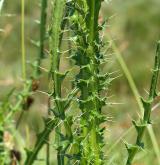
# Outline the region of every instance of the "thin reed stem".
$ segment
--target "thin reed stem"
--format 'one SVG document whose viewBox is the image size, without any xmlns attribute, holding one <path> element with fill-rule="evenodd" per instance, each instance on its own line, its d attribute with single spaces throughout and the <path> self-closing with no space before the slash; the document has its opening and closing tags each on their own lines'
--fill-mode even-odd
<svg viewBox="0 0 160 165">
<path fill-rule="evenodd" d="M 26 59 L 25 44 L 25 0 L 21 0 L 21 47 L 22 61 L 22 77 L 25 81 L 26 79 Z"/>
</svg>

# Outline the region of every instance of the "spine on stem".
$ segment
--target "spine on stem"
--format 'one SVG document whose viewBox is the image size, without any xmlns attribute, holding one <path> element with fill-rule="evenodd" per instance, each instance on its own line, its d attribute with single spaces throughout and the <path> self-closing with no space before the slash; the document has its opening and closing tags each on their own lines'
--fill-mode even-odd
<svg viewBox="0 0 160 165">
<path fill-rule="evenodd" d="M 65 0 L 59 0 L 61 1 L 56 0 L 54 6 L 53 5 L 54 11 L 53 16 L 52 31 L 51 29 L 52 36 L 54 36 L 51 40 L 52 45 L 51 46 L 51 54 L 55 53 L 57 54 L 53 57 L 52 55 L 51 58 L 51 74 L 53 70 L 53 74 L 54 72 L 54 66 L 58 67 L 59 64 L 58 64 L 53 60 L 57 60 L 58 63 L 60 62 L 58 61 L 60 60 L 54 59 L 58 57 L 59 59 L 58 54 L 59 44 L 60 38 L 59 40 L 60 32 L 60 27 L 62 20 L 64 5 Z M 45 127 L 41 134 L 39 135 L 37 135 L 37 141 L 33 150 L 31 151 L 27 150 L 27 157 L 25 163 L 26 165 L 31 164 L 37 159 L 37 156 L 40 150 L 43 146 L 45 143 L 46 145 L 49 135 L 53 129 L 58 123 L 58 122 L 57 118 L 50 118 L 52 119 L 48 119 L 45 123 Z M 40 34 L 40 58 L 38 59 L 44 58 L 44 41 L 46 33 L 44 32 L 46 32 L 45 27 L 46 29 L 46 16 L 47 2 L 46 0 L 42 0 L 41 5 L 41 15 Z M 58 86 L 58 92 L 56 86 L 56 91 L 54 91 L 54 93 L 58 93 L 60 90 Z M 39 60 L 38 61 L 37 66 L 38 68 L 41 62 L 40 60 Z M 41 72 L 40 71 L 37 67 L 36 73 L 36 74 Z M 53 39 L 55 41 L 52 43 Z"/>
<path fill-rule="evenodd" d="M 50 35 L 49 39 L 50 57 L 51 55 L 50 64 L 50 70 L 49 75 L 51 78 L 53 82 L 53 91 L 49 93 L 50 97 L 50 100 L 53 99 L 55 104 L 54 103 L 54 107 L 50 107 L 49 111 L 53 113 L 49 115 L 54 114 L 52 117 L 47 119 L 45 123 L 45 127 L 43 131 L 38 135 L 37 136 L 37 141 L 33 150 L 32 151 L 28 151 L 27 158 L 25 163 L 26 165 L 31 164 L 37 159 L 37 156 L 40 150 L 43 146 L 45 144 L 46 144 L 50 133 L 55 127 L 56 140 L 57 158 L 58 165 L 64 165 L 65 161 L 65 157 L 67 148 L 69 147 L 73 140 L 71 125 L 72 127 L 72 117 L 70 116 L 66 116 L 65 111 L 70 105 L 70 103 L 73 99 L 77 92 L 77 89 L 73 89 L 64 99 L 62 96 L 62 83 L 66 76 L 68 72 L 67 70 L 65 73 L 60 72 L 60 64 L 61 54 L 60 52 L 63 35 L 63 31 L 65 27 L 68 18 L 64 18 L 69 15 L 70 11 L 67 4 L 66 6 L 66 0 L 55 0 L 53 6 L 52 16 L 50 27 Z M 65 129 L 65 133 L 64 134 L 61 130 L 61 126 Z"/>
<path fill-rule="evenodd" d="M 54 85 L 54 90 L 52 94 L 52 96 L 55 102 L 55 108 L 52 110 L 55 116 L 62 124 L 59 126 L 57 126 L 55 130 L 56 136 L 57 157 L 58 165 L 64 165 L 65 163 L 65 156 L 67 159 L 67 150 L 72 143 L 73 142 L 72 123 L 73 125 L 72 116 L 67 116 L 65 113 L 66 109 L 69 107 L 70 103 L 77 92 L 76 88 L 71 91 L 65 98 L 62 95 L 62 83 L 66 76 L 68 72 L 62 73 L 60 70 L 60 62 L 62 53 L 60 52 L 63 35 L 63 32 L 68 21 L 68 18 L 72 12 L 71 13 L 70 5 L 69 7 L 70 2 L 66 2 L 65 0 L 56 0 L 54 6 L 54 10 L 52 18 L 51 33 L 50 41 L 51 61 L 51 74 Z M 62 132 L 63 127 L 65 131 L 64 130 L 65 133 Z M 61 22 L 59 21 L 62 20 Z"/>
<path fill-rule="evenodd" d="M 150 88 L 149 94 L 147 99 L 145 100 L 143 97 L 141 100 L 143 104 L 144 111 L 143 118 L 139 121 L 141 122 L 132 121 L 134 126 L 135 126 L 137 133 L 136 143 L 134 145 L 130 144 L 126 144 L 126 147 L 128 151 L 128 158 L 126 164 L 127 165 L 131 165 L 133 161 L 133 160 L 136 155 L 138 151 L 144 148 L 144 144 L 142 141 L 143 136 L 146 128 L 149 124 L 151 124 L 150 118 L 152 107 L 152 103 L 153 103 L 155 98 L 158 96 L 157 91 L 157 85 L 159 73 L 160 67 L 160 40 L 157 45 L 157 48 L 155 58 L 155 62 L 154 67 L 152 71 L 152 76 Z"/>
<path fill-rule="evenodd" d="M 47 8 L 48 0 L 41 0 L 41 11 L 40 26 L 40 43 L 39 52 L 39 56 L 37 62 L 37 66 L 35 70 L 36 71 L 35 74 L 36 79 L 37 77 L 38 75 L 39 77 L 40 71 L 41 60 L 45 57 L 44 52 L 44 45 L 46 37 L 46 31 L 47 15 Z"/>
<path fill-rule="evenodd" d="M 103 54 L 101 53 L 101 49 L 103 45 L 100 35 L 100 27 L 98 23 L 99 12 L 101 7 L 101 0 L 77 0 L 75 4 L 75 8 L 76 10 L 74 15 L 72 19 L 73 24 L 72 29 L 74 30 L 76 43 L 76 48 L 75 53 L 72 58 L 75 60 L 75 64 L 79 66 L 80 71 L 76 78 L 76 86 L 80 89 L 81 95 L 79 98 L 79 106 L 82 112 L 81 121 L 81 132 L 80 137 L 81 135 L 80 154 L 80 164 L 85 165 L 93 164 L 100 165 L 104 163 L 103 153 L 102 149 L 104 144 L 103 141 L 103 132 L 104 128 L 99 127 L 105 121 L 105 117 L 102 113 L 102 107 L 106 104 L 105 99 L 107 98 L 101 96 L 101 91 L 105 90 L 110 83 L 111 79 L 109 78 L 109 74 L 101 74 L 100 70 L 100 66 L 104 58 Z"/>
<path fill-rule="evenodd" d="M 54 5 L 51 24 L 51 33 L 50 42 L 51 60 L 51 70 L 50 70 L 53 82 L 54 82 L 54 86 L 53 97 L 55 100 L 55 107 L 56 107 L 53 111 L 57 119 L 58 117 L 60 120 L 64 120 L 65 118 L 64 106 L 61 94 L 61 86 L 62 82 L 65 77 L 65 74 L 61 73 L 60 74 L 59 68 L 60 70 L 60 46 L 61 40 L 60 42 L 61 34 L 61 21 L 59 21 L 63 19 L 63 17 L 65 4 L 65 0 L 56 0 L 54 4 Z M 61 130 L 61 126 L 59 126 L 55 129 L 56 137 L 56 141 L 57 157 L 58 165 L 63 165 L 64 163 L 64 152 L 60 143 L 61 143 L 61 135 L 60 137 Z"/>
</svg>

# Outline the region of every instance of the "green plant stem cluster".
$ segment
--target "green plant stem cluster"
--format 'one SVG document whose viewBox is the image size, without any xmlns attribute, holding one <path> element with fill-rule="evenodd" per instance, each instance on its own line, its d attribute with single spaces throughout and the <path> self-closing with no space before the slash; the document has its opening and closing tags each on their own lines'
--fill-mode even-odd
<svg viewBox="0 0 160 165">
<path fill-rule="evenodd" d="M 33 150 L 32 151 L 28 151 L 27 158 L 25 162 L 26 165 L 31 164 L 36 160 L 38 152 L 42 148 L 44 144 L 46 144 L 50 133 L 55 127 L 55 134 L 56 139 L 55 140 L 55 144 L 57 151 L 57 159 L 58 165 L 63 165 L 65 161 L 65 153 L 68 148 L 71 144 L 73 139 L 71 125 L 72 127 L 72 116 L 66 116 L 65 112 L 73 98 L 75 94 L 76 96 L 77 91 L 78 90 L 74 89 L 64 98 L 62 96 L 62 83 L 66 76 L 68 72 L 64 73 L 60 72 L 60 66 L 61 54 L 60 52 L 63 35 L 63 31 L 65 27 L 67 21 L 66 17 L 68 16 L 70 11 L 66 6 L 66 1 L 64 0 L 55 0 L 54 4 L 53 5 L 52 16 L 50 27 L 49 45 L 50 47 L 50 57 L 51 55 L 50 64 L 51 62 L 50 69 L 51 67 L 49 74 L 50 77 L 53 82 L 53 91 L 49 93 L 50 97 L 50 100 L 53 99 L 55 104 L 53 108 L 51 106 L 49 110 L 54 115 L 44 123 L 46 123 L 44 129 L 41 134 L 37 135 L 37 141 Z M 61 130 L 64 129 L 65 133 Z"/>
<path fill-rule="evenodd" d="M 141 119 L 139 123 L 133 120 L 133 123 L 136 129 L 137 133 L 137 137 L 135 145 L 130 144 L 126 144 L 126 147 L 128 151 L 128 157 L 126 165 L 131 165 L 135 156 L 138 151 L 143 149 L 144 147 L 144 142 L 143 144 L 142 140 L 146 127 L 149 125 L 147 124 L 151 124 L 150 118 L 152 107 L 152 103 L 153 103 L 155 98 L 158 96 L 157 91 L 157 85 L 159 73 L 160 67 L 160 42 L 158 42 L 157 47 L 155 59 L 155 62 L 154 67 L 152 71 L 152 77 L 148 99 L 146 100 L 142 98 L 141 100 L 143 104 L 144 112 L 143 118 Z"/>
<path fill-rule="evenodd" d="M 52 0 L 51 2 L 47 0 L 41 0 L 40 34 L 40 40 L 38 45 L 39 49 L 39 53 L 36 61 L 33 65 L 34 71 L 28 80 L 26 78 L 24 88 L 17 96 L 17 101 L 13 106 L 9 101 L 12 94 L 13 90 L 8 94 L 0 109 L 0 116 L 2 123 L 0 120 L 0 143 L 2 144 L 0 147 L 0 153 L 4 154 L 3 137 L 5 124 L 10 121 L 13 114 L 19 110 L 25 110 L 29 109 L 31 100 L 30 101 L 31 94 L 38 89 L 38 81 L 41 75 L 41 71 L 40 69 L 42 61 L 45 57 L 44 49 L 47 42 L 49 47 L 50 62 L 49 79 L 52 83 L 52 89 L 48 91 L 48 114 L 44 121 L 44 127 L 42 132 L 37 134 L 37 138 L 33 149 L 26 149 L 26 159 L 24 163 L 26 165 L 32 165 L 38 158 L 38 153 L 44 145 L 47 145 L 46 165 L 50 164 L 49 152 L 50 153 L 49 147 L 50 133 L 54 130 L 55 141 L 54 146 L 57 151 L 57 165 L 70 165 L 74 164 L 85 165 L 101 165 L 105 163 L 104 159 L 103 146 L 105 145 L 103 137 L 105 127 L 103 126 L 107 119 L 105 115 L 103 114 L 102 109 L 107 103 L 107 97 L 104 95 L 113 79 L 110 73 L 103 73 L 101 69 L 102 64 L 106 61 L 102 52 L 104 45 L 101 33 L 103 26 L 99 24 L 98 20 L 102 2 L 104 0 Z M 156 90 L 160 66 L 160 42 L 158 42 L 157 50 L 155 58 L 155 62 L 148 99 L 147 100 L 143 99 L 141 100 L 144 110 L 143 118 L 139 122 L 133 121 L 135 127 L 137 132 L 137 137 L 135 145 L 130 144 L 126 144 L 128 154 L 127 165 L 131 165 L 136 153 L 144 147 L 142 140 L 143 135 L 148 124 L 151 124 L 150 119 L 152 104 L 154 101 L 157 94 Z M 60 65 L 63 58 L 62 47 L 65 31 L 69 31 L 69 46 L 71 50 L 69 50 L 69 62 L 79 71 L 74 74 L 74 83 L 71 82 L 72 88 L 66 95 L 62 93 L 64 81 L 70 71 L 69 69 L 63 72 Z M 72 108 L 71 104 L 74 100 L 79 107 L 80 116 L 76 124 L 73 114 L 67 113 L 67 110 Z M 48 2 L 50 2 L 52 10 L 48 34 L 46 31 Z M 2 160 L 0 155 L 0 163 L 4 164 L 5 160 Z M 23 24 L 24 22 L 24 7 L 23 9 Z M 23 47 L 24 49 L 24 35 L 23 37 Z M 24 23 L 23 25 L 23 36 L 24 34 Z M 24 57 L 23 59 L 23 65 L 25 62 Z M 23 56 L 25 54 L 23 48 Z M 7 116 L 3 115 L 7 112 Z"/>
<path fill-rule="evenodd" d="M 106 104 L 105 99 L 107 98 L 101 96 L 101 91 L 106 89 L 112 79 L 109 76 L 109 74 L 100 74 L 99 68 L 103 61 L 103 54 L 101 54 L 101 49 L 103 45 L 99 34 L 101 29 L 98 23 L 99 12 L 101 5 L 101 1 L 92 0 L 91 2 L 86 0 L 71 1 L 66 3 L 65 0 L 56 0 L 54 3 L 50 29 L 49 46 L 50 44 L 51 67 L 49 75 L 50 75 L 53 82 L 53 91 L 50 95 L 51 99 L 53 98 L 55 104 L 51 111 L 54 115 L 54 116 L 50 122 L 54 123 L 50 131 L 50 133 L 55 126 L 55 143 L 57 151 L 57 159 L 58 165 L 63 165 L 67 163 L 71 164 L 77 161 L 81 164 L 103 164 L 103 155 L 102 148 L 104 144 L 103 141 L 103 132 L 104 128 L 99 126 L 106 120 L 102 112 L 102 107 Z M 76 44 L 72 51 L 73 55 L 71 55 L 75 62 L 75 65 L 79 66 L 80 71 L 76 78 L 75 89 L 64 98 L 62 95 L 62 85 L 63 81 L 67 75 L 68 71 L 63 74 L 60 70 L 61 53 L 60 52 L 64 29 L 68 19 L 69 21 L 70 27 L 73 32 L 73 39 Z M 67 116 L 65 112 L 69 106 L 71 101 L 78 91 L 80 91 L 81 95 L 78 99 L 78 103 L 82 113 L 80 124 L 80 133 L 73 134 L 72 123 L 73 125 L 73 116 Z M 28 156 L 25 164 L 33 163 L 37 156 L 38 152 L 45 142 L 49 135 L 47 123 L 42 134 L 37 136 L 37 142 L 32 152 L 28 152 Z M 40 136 L 43 134 L 47 136 Z"/>
</svg>

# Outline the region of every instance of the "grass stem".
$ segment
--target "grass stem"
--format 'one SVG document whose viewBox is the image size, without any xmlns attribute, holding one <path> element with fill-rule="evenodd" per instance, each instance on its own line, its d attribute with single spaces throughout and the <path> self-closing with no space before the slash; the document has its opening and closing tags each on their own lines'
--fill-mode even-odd
<svg viewBox="0 0 160 165">
<path fill-rule="evenodd" d="M 25 0 L 21 0 L 21 46 L 22 60 L 22 76 L 23 80 L 26 80 L 26 59 L 25 44 Z"/>
</svg>

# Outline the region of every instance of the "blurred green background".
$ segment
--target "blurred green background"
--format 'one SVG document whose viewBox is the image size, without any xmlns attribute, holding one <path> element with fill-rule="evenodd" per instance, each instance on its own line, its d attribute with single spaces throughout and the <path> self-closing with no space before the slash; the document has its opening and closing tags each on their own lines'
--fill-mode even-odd
<svg viewBox="0 0 160 165">
<path fill-rule="evenodd" d="M 102 7 L 101 16 L 109 19 L 104 35 L 108 33 L 112 34 L 112 39 L 115 41 L 120 52 L 130 71 L 138 89 L 141 95 L 145 96 L 149 87 L 151 75 L 151 70 L 153 63 L 156 47 L 156 41 L 160 39 L 160 0 L 112 0 L 104 2 Z M 104 71 L 117 71 L 116 76 L 121 76 L 114 80 L 109 92 L 110 97 L 109 100 L 114 103 L 116 103 L 103 109 L 107 116 L 111 117 L 111 120 L 106 123 L 107 128 L 105 136 L 106 144 L 105 151 L 107 163 L 105 164 L 116 165 L 123 165 L 127 154 L 123 141 L 134 142 L 135 138 L 134 139 L 135 132 L 131 131 L 114 147 L 110 153 L 108 152 L 117 139 L 129 129 L 132 124 L 131 122 L 132 118 L 137 119 L 139 113 L 139 109 L 137 103 L 129 86 L 125 76 L 122 71 L 116 59 L 116 55 L 112 54 L 112 59 L 104 67 Z M 1 100 L 8 90 L 14 86 L 19 86 L 21 82 L 21 52 L 20 41 L 21 5 L 20 1 L 6 0 L 0 18 L 0 29 L 4 29 L 4 32 L 0 32 L 0 67 L 1 65 L 0 74 L 0 98 Z M 30 61 L 36 58 L 38 51 L 31 43 L 30 39 L 38 40 L 39 32 L 39 28 L 35 20 L 39 19 L 40 10 L 38 5 L 39 1 L 27 0 L 25 6 L 25 38 L 27 61 Z M 146 150 L 137 155 L 135 165 L 157 165 L 157 159 L 148 133 L 146 131 L 145 142 Z M 160 122 L 160 109 L 156 108 L 152 114 L 153 126 L 156 136 L 160 148 L 160 128 L 159 130 Z M 35 125 L 35 121 L 29 125 Z M 27 64 L 28 69 L 31 67 Z M 28 75 L 31 73 L 28 70 Z M 43 85 L 45 89 L 45 83 Z"/>
</svg>

